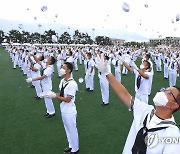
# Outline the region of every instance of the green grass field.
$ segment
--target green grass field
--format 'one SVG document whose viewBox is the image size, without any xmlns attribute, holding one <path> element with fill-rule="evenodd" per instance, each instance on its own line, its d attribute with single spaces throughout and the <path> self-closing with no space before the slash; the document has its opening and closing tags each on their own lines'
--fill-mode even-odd
<svg viewBox="0 0 180 154">
<path fill-rule="evenodd" d="M 0 154 L 56 154 L 63 153 L 63 149 L 67 147 L 67 142 L 65 132 L 61 118 L 59 106 L 59 102 L 57 100 L 53 100 L 55 105 L 56 113 L 55 117 L 47 119 L 43 116 L 45 112 L 44 99 L 38 100 L 34 99 L 36 89 L 29 87 L 25 80 L 27 76 L 22 76 L 22 71 L 18 68 L 14 70 L 12 66 L 12 63 L 7 52 L 2 48 L 0 48 Z M 79 88 L 76 99 L 76 104 L 78 112 L 77 125 L 79 133 L 80 147 L 80 154 L 118 154 L 122 153 L 123 148 L 132 120 L 132 113 L 128 112 L 128 110 L 117 97 L 114 92 L 110 89 L 110 106 L 101 106 L 101 96 L 97 74 L 95 76 L 95 90 L 91 93 L 85 91 L 85 83 L 78 84 Z M 150 98 L 149 104 L 152 104 L 152 98 L 161 87 L 168 87 L 168 80 L 163 79 L 163 74 L 155 72 L 152 92 Z M 130 73 L 126 76 L 122 76 L 122 82 L 132 95 L 134 95 L 134 76 Z M 53 91 L 58 92 L 58 87 L 60 80 L 57 76 L 56 70 L 53 79 Z M 79 66 L 79 71 L 73 73 L 76 81 L 77 81 L 79 77 L 84 77 L 84 70 L 82 65 Z M 180 127 L 180 111 L 174 115 L 178 126 Z M 180 77 L 177 80 L 177 85 L 180 85 Z"/>
</svg>

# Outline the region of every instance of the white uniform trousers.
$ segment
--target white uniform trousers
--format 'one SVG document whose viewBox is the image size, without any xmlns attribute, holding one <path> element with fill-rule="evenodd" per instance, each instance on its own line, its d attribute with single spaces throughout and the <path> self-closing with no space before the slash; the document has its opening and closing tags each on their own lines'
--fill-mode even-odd
<svg viewBox="0 0 180 154">
<path fill-rule="evenodd" d="M 50 98 L 44 97 L 45 104 L 47 112 L 48 113 L 51 115 L 55 113 L 54 105 L 52 99 Z M 52 89 L 52 85 L 50 83 L 46 83 L 42 82 L 41 81 L 42 87 L 43 92 L 51 91 Z"/>
<path fill-rule="evenodd" d="M 66 133 L 67 139 L 69 144 L 69 148 L 73 148 L 71 150 L 71 152 L 75 152 L 79 150 L 79 144 L 78 131 L 76 125 L 76 118 L 77 114 L 76 113 L 66 114 L 61 113 L 62 117 L 62 119 Z"/>
<path fill-rule="evenodd" d="M 75 59 L 74 62 L 74 66 L 75 70 L 78 70 L 77 59 Z"/>
<path fill-rule="evenodd" d="M 115 69 L 115 77 L 120 83 L 121 81 L 121 72 L 120 72 Z"/>
<path fill-rule="evenodd" d="M 169 71 L 169 86 L 171 87 L 176 85 L 177 76 L 177 72 L 172 71 L 174 72 Z"/>
<path fill-rule="evenodd" d="M 27 78 L 31 78 L 32 77 L 31 72 L 28 68 L 26 68 L 27 74 Z"/>
<path fill-rule="evenodd" d="M 106 80 L 108 79 L 100 78 L 100 86 L 101 90 L 102 100 L 104 104 L 108 104 L 109 102 L 109 82 Z"/>
<path fill-rule="evenodd" d="M 147 104 L 148 104 L 148 99 L 149 101 L 148 94 L 143 94 L 136 92 L 135 97 L 141 101 Z"/>
<path fill-rule="evenodd" d="M 79 58 L 79 63 L 81 66 L 82 62 L 82 56 L 80 54 L 78 60 Z"/>
<path fill-rule="evenodd" d="M 168 78 L 168 75 L 169 71 L 168 66 L 164 65 L 164 78 Z"/>
<path fill-rule="evenodd" d="M 57 64 L 57 68 L 58 76 L 60 77 L 61 76 L 60 72 L 61 66 L 61 62 L 58 61 Z"/>
<path fill-rule="evenodd" d="M 23 74 L 27 74 L 27 64 L 24 62 L 22 66 Z"/>
<path fill-rule="evenodd" d="M 84 67 L 85 73 L 87 70 L 87 66 L 86 68 L 87 63 L 88 62 L 84 61 Z"/>
<path fill-rule="evenodd" d="M 86 88 L 90 88 L 90 90 L 94 90 L 94 75 L 93 74 L 91 75 L 88 73 L 86 73 L 85 78 Z"/>
<path fill-rule="evenodd" d="M 156 70 L 157 72 L 161 72 L 162 71 L 161 64 L 160 63 L 156 63 Z"/>
<path fill-rule="evenodd" d="M 42 89 L 40 83 L 40 81 L 38 79 L 37 81 L 33 81 L 33 85 L 35 86 L 36 93 L 39 98 L 41 93 L 42 93 Z"/>
<path fill-rule="evenodd" d="M 20 58 L 18 61 L 18 65 L 21 69 L 22 64 L 22 60 Z"/>
<path fill-rule="evenodd" d="M 18 59 L 16 57 L 14 60 L 13 68 L 17 68 L 16 67 L 18 64 Z"/>
<path fill-rule="evenodd" d="M 149 86 L 148 95 L 152 94 L 151 93 L 152 85 L 153 78 L 153 75 L 149 75 Z"/>
<path fill-rule="evenodd" d="M 122 74 L 127 74 L 128 72 L 127 68 L 123 65 Z"/>
</svg>

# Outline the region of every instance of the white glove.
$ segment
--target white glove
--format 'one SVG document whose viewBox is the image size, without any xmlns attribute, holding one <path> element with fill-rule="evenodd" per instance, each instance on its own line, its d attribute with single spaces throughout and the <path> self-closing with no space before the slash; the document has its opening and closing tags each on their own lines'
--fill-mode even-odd
<svg viewBox="0 0 180 154">
<path fill-rule="evenodd" d="M 139 69 L 135 63 L 133 62 L 132 61 L 131 66 L 132 68 L 136 70 L 138 70 Z"/>
<path fill-rule="evenodd" d="M 42 98 L 44 98 L 46 94 L 46 92 L 41 92 L 43 93 L 40 93 L 39 97 Z"/>
<path fill-rule="evenodd" d="M 119 60 L 123 63 L 125 61 L 125 57 L 121 56 L 120 56 Z"/>
<path fill-rule="evenodd" d="M 56 93 L 51 91 L 47 92 L 44 94 L 44 97 L 51 98 L 55 98 L 56 97 Z"/>
<path fill-rule="evenodd" d="M 101 54 L 101 59 L 98 54 L 97 57 L 96 66 L 95 64 L 96 67 L 99 71 L 100 72 L 106 76 L 107 75 L 111 73 L 110 67 L 108 67 L 108 61 L 104 61 L 104 54 Z"/>
<path fill-rule="evenodd" d="M 26 79 L 27 84 L 28 83 L 31 83 L 32 82 L 32 78 L 30 78 Z"/>
</svg>

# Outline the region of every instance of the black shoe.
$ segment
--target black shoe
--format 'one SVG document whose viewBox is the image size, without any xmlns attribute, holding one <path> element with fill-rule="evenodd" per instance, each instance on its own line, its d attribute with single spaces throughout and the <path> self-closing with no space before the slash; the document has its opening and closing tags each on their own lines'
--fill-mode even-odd
<svg viewBox="0 0 180 154">
<path fill-rule="evenodd" d="M 38 100 L 38 99 L 42 99 L 41 98 L 37 96 L 33 97 Z"/>
<path fill-rule="evenodd" d="M 69 148 L 69 147 L 65 149 L 64 148 L 64 152 L 71 152 L 71 149 L 73 148 Z"/>
<path fill-rule="evenodd" d="M 78 150 L 75 152 L 71 152 L 71 151 L 67 154 L 76 154 L 80 151 Z"/>
<path fill-rule="evenodd" d="M 55 112 L 54 114 L 50 114 L 46 116 L 46 118 L 50 118 L 54 116 L 55 116 Z"/>
<path fill-rule="evenodd" d="M 93 92 L 95 90 L 88 90 L 88 92 Z"/>
<path fill-rule="evenodd" d="M 87 91 L 91 90 L 89 89 L 91 88 L 86 88 Z"/>
<path fill-rule="evenodd" d="M 104 106 L 104 102 L 102 102 L 101 105 Z"/>
<path fill-rule="evenodd" d="M 49 114 L 50 113 L 45 113 L 44 116 L 48 116 Z"/>
<path fill-rule="evenodd" d="M 104 106 L 109 105 L 109 103 L 105 104 L 104 103 L 104 102 L 100 105 Z"/>
</svg>

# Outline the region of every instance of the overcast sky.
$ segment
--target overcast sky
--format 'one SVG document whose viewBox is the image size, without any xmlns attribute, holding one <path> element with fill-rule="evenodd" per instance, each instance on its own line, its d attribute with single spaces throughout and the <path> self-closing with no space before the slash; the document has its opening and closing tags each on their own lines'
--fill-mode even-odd
<svg viewBox="0 0 180 154">
<path fill-rule="evenodd" d="M 25 26 L 25 23 L 37 25 L 40 24 L 43 26 L 41 28 L 49 26 L 49 28 L 56 29 L 58 26 L 58 30 L 64 30 L 68 27 L 73 28 L 86 29 L 90 29 L 94 28 L 94 34 L 98 31 L 105 32 L 108 36 L 117 37 L 122 35 L 118 34 L 124 31 L 128 31 L 131 33 L 133 32 L 148 38 L 154 38 L 170 36 L 180 36 L 180 21 L 176 21 L 176 15 L 180 13 L 180 0 L 0 0 L 1 7 L 0 12 L 0 19 L 4 19 L 13 22 L 8 26 L 1 23 L 0 25 L 0 29 L 4 30 L 11 29 L 18 29 L 18 24 L 23 24 L 23 29 L 27 31 L 32 31 L 31 27 Z M 130 11 L 128 12 L 123 11 L 122 4 L 125 2 L 129 4 Z M 47 10 L 44 12 L 40 9 L 44 6 L 47 6 Z"/>
</svg>

